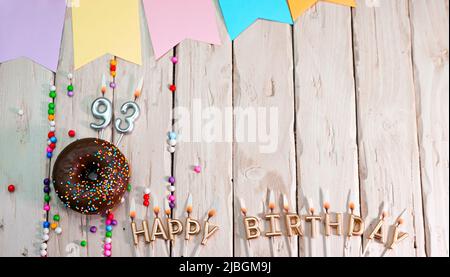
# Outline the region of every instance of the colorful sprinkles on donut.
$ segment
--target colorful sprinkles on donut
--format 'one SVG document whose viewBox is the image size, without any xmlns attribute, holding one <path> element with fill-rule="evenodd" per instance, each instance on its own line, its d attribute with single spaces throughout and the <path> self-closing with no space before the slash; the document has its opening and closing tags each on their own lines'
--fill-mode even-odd
<svg viewBox="0 0 450 277">
<path fill-rule="evenodd" d="M 123 196 L 127 189 L 130 176 L 130 171 L 128 161 L 118 148 L 114 145 L 106 141 L 93 138 L 89 138 L 76 141 L 65 148 L 59 156 L 55 164 L 53 172 L 53 178 L 55 190 L 58 196 L 63 202 L 65 206 L 83 214 L 106 214 L 116 205 L 120 203 Z"/>
</svg>

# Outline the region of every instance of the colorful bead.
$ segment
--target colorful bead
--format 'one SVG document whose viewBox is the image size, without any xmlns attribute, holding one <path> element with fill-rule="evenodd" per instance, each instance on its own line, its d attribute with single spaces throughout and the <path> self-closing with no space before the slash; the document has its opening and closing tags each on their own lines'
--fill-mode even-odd
<svg viewBox="0 0 450 277">
<path fill-rule="evenodd" d="M 55 97 L 57 96 L 55 91 L 51 91 L 49 94 L 49 97 L 53 99 L 57 98 Z"/>
<path fill-rule="evenodd" d="M 175 192 L 176 188 L 175 186 L 169 186 L 168 189 L 170 192 Z"/>
<path fill-rule="evenodd" d="M 173 209 L 175 208 L 175 203 L 171 202 L 170 201 L 169 206 L 172 210 Z"/>
<path fill-rule="evenodd" d="M 50 141 L 53 143 L 56 143 L 57 142 L 57 138 L 56 137 L 52 137 L 51 139 L 50 137 Z"/>
<path fill-rule="evenodd" d="M 197 173 L 200 173 L 201 172 L 201 168 L 199 165 L 194 167 L 194 171 Z"/>
<path fill-rule="evenodd" d="M 172 146 L 168 146 L 168 148 L 167 148 L 169 153 L 174 153 L 176 149 L 176 148 Z"/>
<path fill-rule="evenodd" d="M 44 199 L 44 201 L 48 203 L 51 199 L 51 198 L 49 194 L 45 194 Z"/>
<path fill-rule="evenodd" d="M 87 244 L 88 243 L 84 240 L 83 239 L 80 243 L 80 246 L 85 247 Z"/>
<path fill-rule="evenodd" d="M 148 200 L 144 200 L 143 203 L 144 206 L 147 207 L 151 204 L 150 203 Z"/>
<path fill-rule="evenodd" d="M 96 233 L 97 231 L 97 227 L 95 226 L 91 226 L 89 230 L 90 230 L 91 233 Z"/>
<path fill-rule="evenodd" d="M 116 88 L 116 83 L 115 82 L 111 82 L 110 85 L 111 88 L 114 89 Z"/>
<path fill-rule="evenodd" d="M 45 186 L 43 191 L 45 192 L 43 193 L 50 193 L 51 190 L 49 186 Z"/>
<path fill-rule="evenodd" d="M 43 182 L 45 186 L 46 185 L 50 185 L 50 179 L 49 178 L 45 178 Z"/>
<path fill-rule="evenodd" d="M 47 158 L 50 158 L 48 159 L 52 158 L 52 153 L 47 153 Z"/>
<path fill-rule="evenodd" d="M 111 243 L 112 241 L 112 239 L 110 238 L 105 238 L 105 243 Z"/>
<path fill-rule="evenodd" d="M 176 140 L 177 138 L 177 133 L 173 132 L 170 132 L 169 135 L 169 139 Z"/>
<path fill-rule="evenodd" d="M 51 229 L 54 230 L 58 227 L 57 223 L 52 223 L 50 226 Z"/>
<path fill-rule="evenodd" d="M 113 213 L 109 213 L 107 216 L 108 221 L 109 220 L 113 220 L 114 218 L 114 214 Z"/>
<path fill-rule="evenodd" d="M 71 83 L 67 88 L 68 91 L 73 91 L 74 89 L 73 85 Z"/>
<path fill-rule="evenodd" d="M 177 140 L 171 139 L 168 141 L 169 145 L 173 147 L 177 145 Z"/>
<path fill-rule="evenodd" d="M 105 222 L 105 225 L 111 225 L 112 220 L 107 219 Z"/>
<path fill-rule="evenodd" d="M 15 191 L 15 186 L 12 184 L 11 183 L 8 187 L 8 191 L 11 193 Z"/>
<path fill-rule="evenodd" d="M 112 220 L 111 223 L 112 226 L 116 226 L 118 224 L 117 220 Z"/>
<path fill-rule="evenodd" d="M 117 64 L 117 60 L 113 59 L 111 60 L 110 61 L 110 65 L 112 65 L 116 66 Z"/>
<path fill-rule="evenodd" d="M 45 206 L 44 204 L 44 210 L 48 212 L 49 210 L 50 212 L 50 207 L 47 203 Z"/>
<path fill-rule="evenodd" d="M 149 194 L 144 194 L 143 198 L 145 199 L 143 200 L 149 200 L 150 196 Z"/>
<path fill-rule="evenodd" d="M 110 250 L 106 250 L 105 249 L 104 254 L 106 257 L 110 257 L 112 253 L 111 252 Z"/>
<path fill-rule="evenodd" d="M 50 226 L 50 222 L 46 221 L 44 221 L 43 224 L 43 228 L 49 228 Z"/>
<path fill-rule="evenodd" d="M 177 64 L 178 62 L 178 58 L 175 56 L 174 55 L 171 59 L 171 61 L 173 64 Z"/>
<path fill-rule="evenodd" d="M 47 251 L 45 250 L 41 250 L 40 253 L 41 257 L 46 257 L 47 255 Z"/>
<path fill-rule="evenodd" d="M 48 108 L 51 109 L 55 109 L 55 104 L 52 102 L 48 104 Z"/>
<path fill-rule="evenodd" d="M 62 233 L 62 228 L 61 227 L 57 227 L 55 230 L 55 233 L 59 235 L 60 234 Z"/>
<path fill-rule="evenodd" d="M 69 130 L 68 134 L 70 138 L 71 137 L 75 137 L 76 133 L 74 130 Z"/>
<path fill-rule="evenodd" d="M 49 228 L 44 228 L 43 231 L 44 234 L 49 234 L 50 230 Z"/>
<path fill-rule="evenodd" d="M 106 227 L 106 231 L 108 231 L 108 232 L 112 231 L 112 226 L 111 225 L 107 225 Z"/>
<path fill-rule="evenodd" d="M 104 246 L 104 249 L 107 250 L 111 250 L 111 248 L 112 248 L 110 243 L 106 243 Z"/>
<path fill-rule="evenodd" d="M 53 217 L 53 220 L 57 222 L 61 221 L 60 220 L 60 216 L 57 214 L 56 213 Z"/>
<path fill-rule="evenodd" d="M 175 179 L 172 175 L 171 177 L 169 177 L 168 181 L 170 182 L 168 183 L 174 184 L 175 183 Z"/>
<path fill-rule="evenodd" d="M 130 184 L 129 185 L 128 183 L 127 190 L 129 193 L 132 189 L 132 185 Z"/>
<path fill-rule="evenodd" d="M 50 88 L 50 91 L 56 91 L 56 86 L 52 85 Z"/>
<path fill-rule="evenodd" d="M 74 95 L 73 91 L 70 91 L 66 94 L 70 97 L 73 97 Z"/>
<path fill-rule="evenodd" d="M 111 238 L 112 236 L 112 232 L 111 231 L 107 231 L 105 234 L 106 237 Z"/>
<path fill-rule="evenodd" d="M 168 198 L 168 199 L 170 202 L 174 202 L 175 200 L 175 195 L 170 195 Z"/>
<path fill-rule="evenodd" d="M 169 86 L 169 90 L 172 92 L 175 92 L 177 88 L 176 89 L 176 85 L 173 84 Z"/>
</svg>

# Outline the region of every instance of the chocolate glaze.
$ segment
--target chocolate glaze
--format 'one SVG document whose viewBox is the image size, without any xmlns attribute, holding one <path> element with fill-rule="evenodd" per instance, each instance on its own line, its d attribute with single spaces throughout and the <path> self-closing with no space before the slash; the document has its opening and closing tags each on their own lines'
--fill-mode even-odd
<svg viewBox="0 0 450 277">
<path fill-rule="evenodd" d="M 125 157 L 116 146 L 106 141 L 94 138 L 86 138 L 74 142 L 66 147 L 59 155 L 54 165 L 53 172 L 53 182 L 56 193 L 65 206 L 83 214 L 105 214 L 120 202 L 127 188 L 130 175 L 129 165 Z"/>
</svg>

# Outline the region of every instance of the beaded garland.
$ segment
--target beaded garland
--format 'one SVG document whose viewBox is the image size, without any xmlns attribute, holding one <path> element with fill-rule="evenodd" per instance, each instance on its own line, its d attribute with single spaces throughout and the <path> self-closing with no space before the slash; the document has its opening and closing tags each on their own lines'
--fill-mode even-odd
<svg viewBox="0 0 450 277">
<path fill-rule="evenodd" d="M 45 219 L 42 224 L 43 228 L 43 234 L 42 236 L 43 242 L 40 247 L 40 255 L 43 257 L 47 257 L 47 244 L 49 239 L 50 227 L 58 233 L 58 234 L 62 232 L 62 230 L 56 222 L 52 224 L 49 222 L 50 206 L 50 202 L 51 198 L 50 194 L 51 190 L 50 185 L 50 180 L 48 177 L 43 180 L 44 188 L 44 204 L 43 208 L 45 212 Z M 48 114 L 49 128 L 49 132 L 47 137 L 48 141 L 47 140 L 46 157 L 50 161 L 53 156 L 54 149 L 56 148 L 57 139 L 55 135 L 56 128 L 55 117 L 55 111 L 56 105 L 55 100 L 57 96 L 56 88 L 53 84 L 50 89 L 49 95 Z M 55 215 L 56 221 L 59 221 L 60 217 Z"/>
<path fill-rule="evenodd" d="M 175 178 L 172 176 L 168 178 L 169 185 L 168 189 L 170 193 L 168 197 L 169 203 L 169 207 L 172 209 L 176 208 L 175 207 L 175 199 L 176 201 L 175 194 Z"/>
<path fill-rule="evenodd" d="M 105 223 L 105 237 L 103 247 L 103 255 L 106 257 L 110 257 L 112 254 L 112 235 L 113 227 L 117 225 L 117 221 L 114 218 L 114 214 L 111 212 L 109 212 L 106 218 Z"/>
<path fill-rule="evenodd" d="M 174 209 L 176 205 L 175 203 L 176 199 L 175 194 L 176 189 L 175 184 L 175 178 L 172 176 L 168 178 L 169 185 L 168 186 L 169 195 L 167 196 L 168 204 L 170 208 L 170 209 Z M 173 131 L 172 131 L 168 133 L 168 141 L 167 139 L 168 146 L 168 150 L 171 154 L 173 159 L 173 155 L 176 149 L 177 141 L 177 133 Z M 175 82 L 175 78 L 170 86 L 169 84 L 169 89 L 172 93 L 176 94 L 174 93 L 178 90 L 177 89 Z M 174 68 L 174 70 L 178 62 L 178 57 L 174 56 L 170 58 Z"/>
<path fill-rule="evenodd" d="M 110 74 L 112 78 L 112 81 L 110 83 L 110 88 L 112 88 L 114 90 L 116 87 L 115 79 L 117 74 L 117 60 L 114 56 L 114 59 L 111 59 L 110 62 Z"/>
<path fill-rule="evenodd" d="M 168 178 L 169 185 L 168 186 L 169 195 L 167 198 L 169 202 L 169 208 L 174 209 L 176 205 L 175 202 L 176 198 L 175 197 L 175 189 L 176 191 L 175 184 L 175 178 L 172 176 Z M 172 131 L 173 132 L 169 132 L 168 137 L 169 151 L 172 155 L 175 151 L 175 149 L 177 142 L 177 135 L 176 133 Z"/>
</svg>

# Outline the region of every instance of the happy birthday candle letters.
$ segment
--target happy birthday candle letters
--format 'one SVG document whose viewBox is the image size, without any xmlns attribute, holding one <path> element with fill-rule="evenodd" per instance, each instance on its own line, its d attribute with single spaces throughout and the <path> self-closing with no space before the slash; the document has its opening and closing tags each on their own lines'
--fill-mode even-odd
<svg viewBox="0 0 450 277">
<path fill-rule="evenodd" d="M 131 228 L 134 244 L 138 245 L 141 235 L 144 239 L 145 243 L 150 243 L 158 239 L 168 240 L 173 241 L 184 232 L 184 240 L 190 240 L 192 236 L 196 236 L 202 233 L 202 245 L 206 245 L 209 239 L 220 229 L 215 225 L 208 221 L 204 221 L 203 227 L 198 220 L 188 217 L 184 222 L 184 226 L 182 220 L 167 218 L 166 220 L 159 217 L 154 217 L 152 227 L 150 230 L 147 220 L 143 220 L 139 229 L 137 221 L 131 221 Z"/>
<path fill-rule="evenodd" d="M 310 209 L 308 213 L 304 215 L 300 215 L 293 213 L 284 211 L 284 214 L 271 212 L 262 216 L 263 219 L 248 215 L 243 215 L 243 224 L 247 240 L 253 240 L 262 237 L 271 237 L 285 235 L 289 237 L 295 236 L 304 237 L 304 227 L 309 229 L 309 235 L 313 238 L 318 235 L 320 227 L 323 226 L 323 235 L 328 236 L 334 235 L 339 236 L 345 234 L 348 238 L 355 237 L 359 237 L 364 235 L 366 228 L 364 218 L 351 213 L 345 215 L 341 213 L 328 213 L 320 214 L 314 213 L 314 209 Z M 376 240 L 382 243 L 387 243 L 387 247 L 392 249 L 403 240 L 408 237 L 407 233 L 399 231 L 399 224 L 395 222 L 393 236 L 387 240 L 385 229 L 386 220 L 384 216 L 372 226 L 367 227 L 368 240 Z M 284 232 L 279 228 L 284 225 Z M 347 227 L 344 231 L 344 223 Z"/>
</svg>

